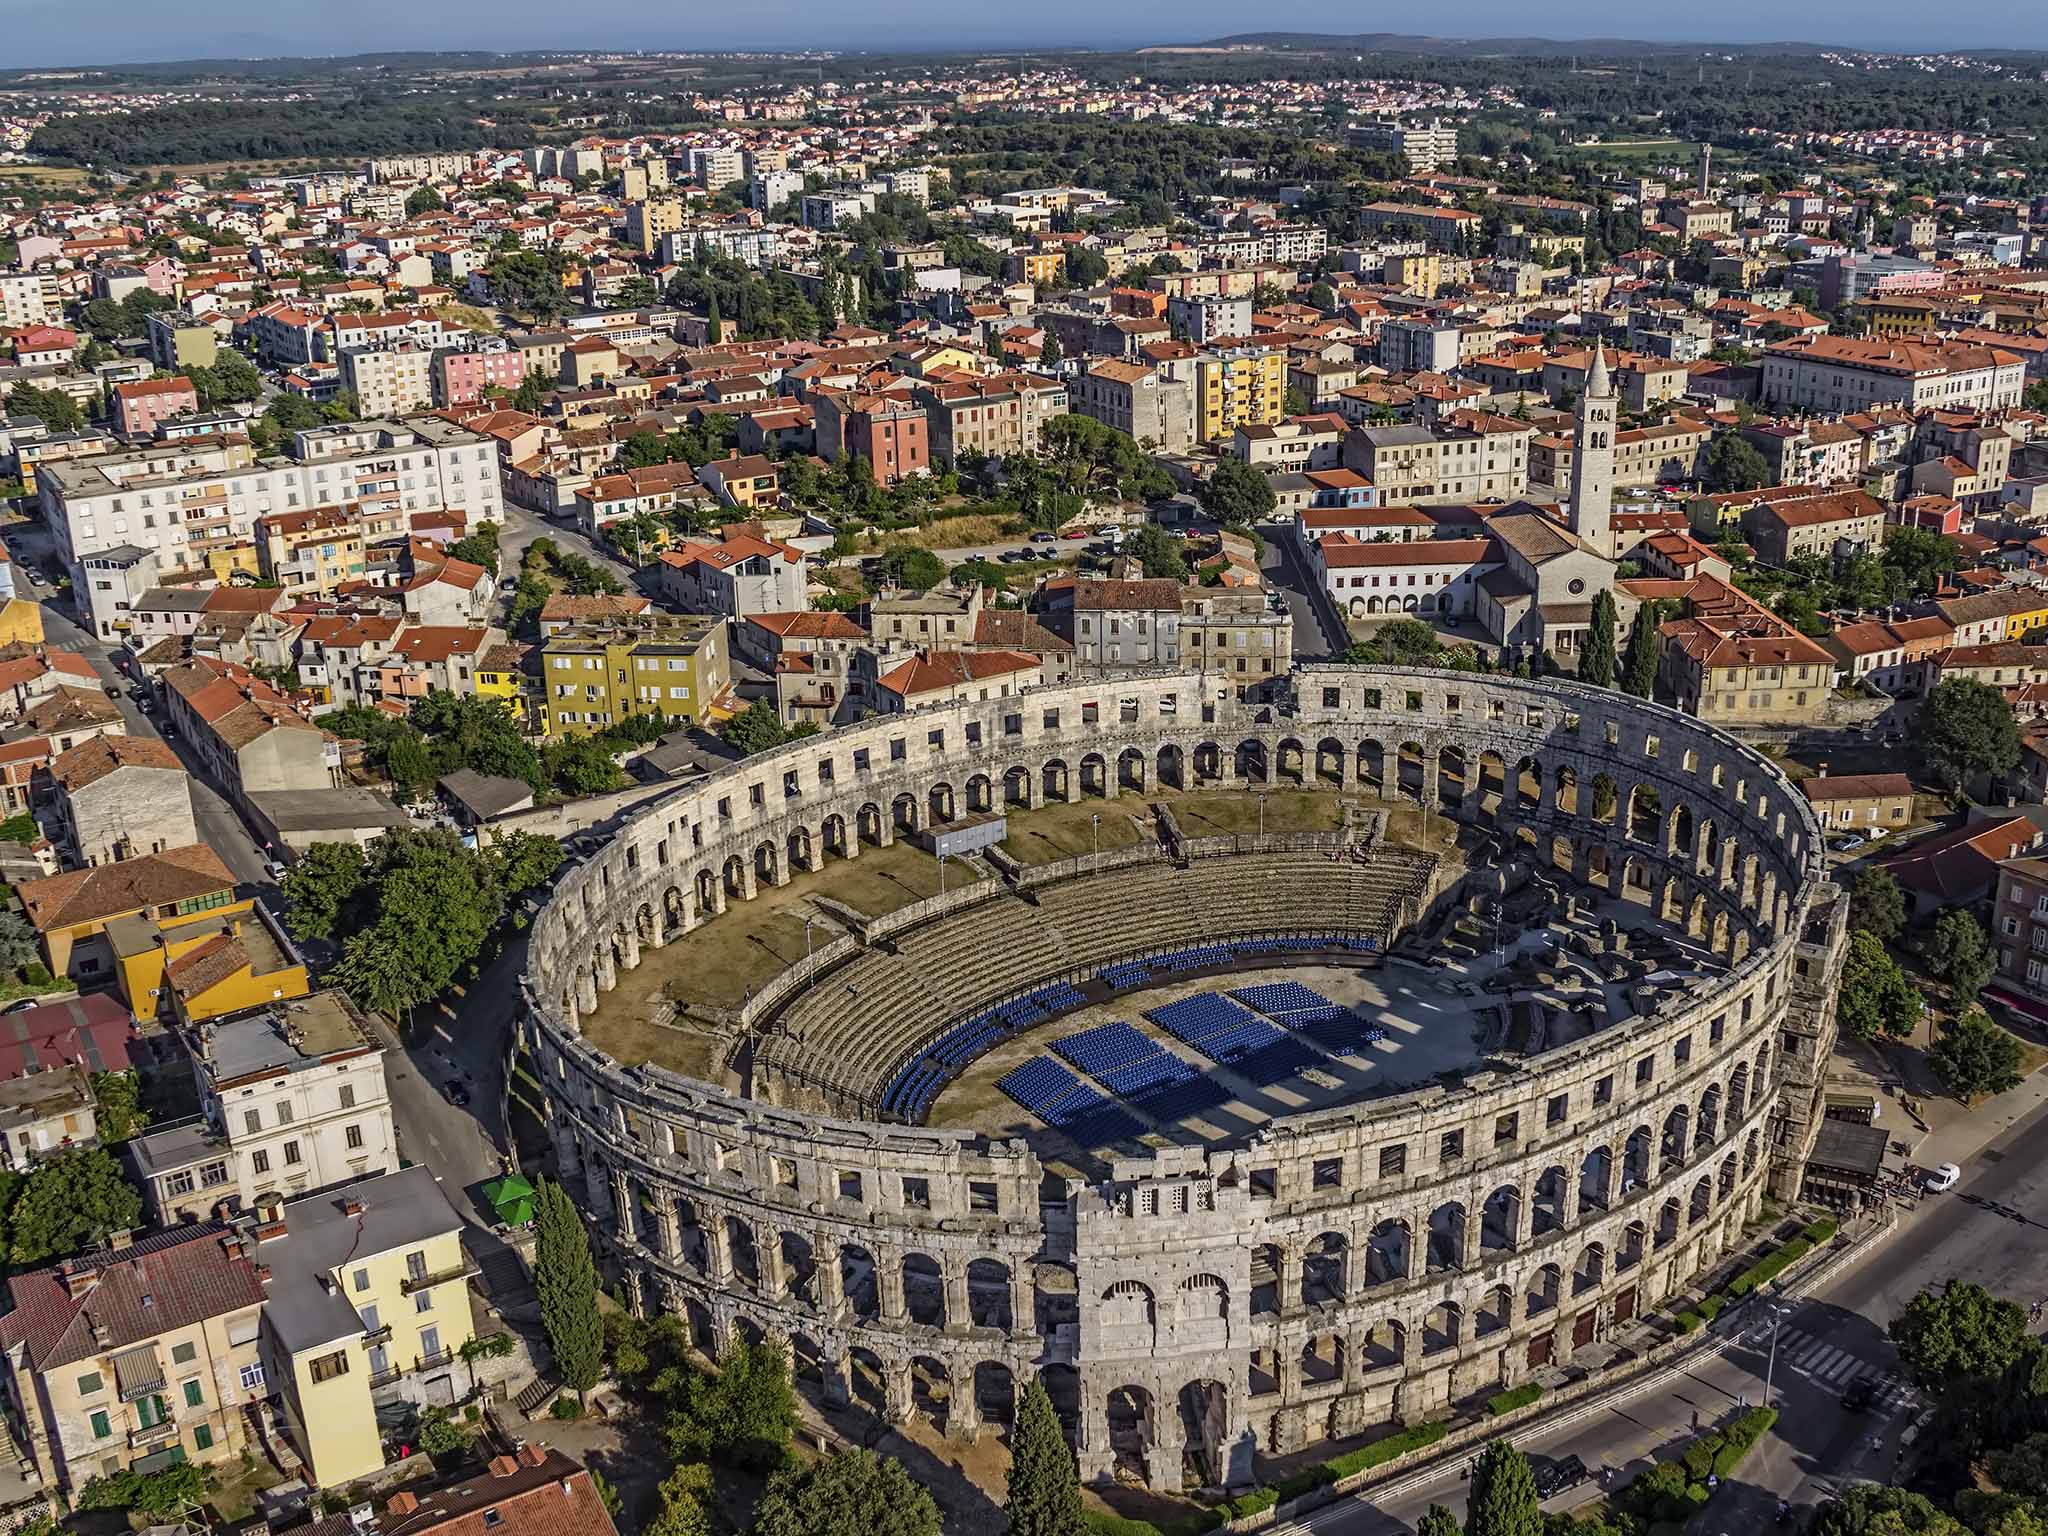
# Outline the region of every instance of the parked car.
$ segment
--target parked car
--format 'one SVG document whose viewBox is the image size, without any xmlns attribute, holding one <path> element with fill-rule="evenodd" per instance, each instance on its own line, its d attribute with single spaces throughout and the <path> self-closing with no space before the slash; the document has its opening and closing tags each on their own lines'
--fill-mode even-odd
<svg viewBox="0 0 2048 1536">
<path fill-rule="evenodd" d="M 1588 1479 L 1589 1473 L 1582 1459 L 1575 1454 L 1559 1460 L 1545 1463 L 1534 1471 L 1534 1479 L 1539 1498 L 1546 1500 L 1580 1485 Z"/>
<path fill-rule="evenodd" d="M 287 871 L 287 866 L 281 861 L 273 859 L 266 861 L 264 868 L 266 877 L 273 883 L 281 883 Z"/>
<path fill-rule="evenodd" d="M 1841 1397 L 1841 1405 L 1844 1410 L 1852 1412 L 1864 1412 L 1874 1405 L 1878 1396 L 1878 1383 L 1868 1375 L 1855 1381 Z"/>
<path fill-rule="evenodd" d="M 1923 1187 L 1930 1192 L 1945 1192 L 1951 1189 L 1959 1182 L 1961 1169 L 1953 1163 L 1945 1163 L 1928 1173 L 1923 1182 Z"/>
<path fill-rule="evenodd" d="M 1042 530 L 1031 533 L 1028 542 L 1035 544 L 1049 544 L 1057 542 L 1057 536 L 1049 531 Z"/>
</svg>

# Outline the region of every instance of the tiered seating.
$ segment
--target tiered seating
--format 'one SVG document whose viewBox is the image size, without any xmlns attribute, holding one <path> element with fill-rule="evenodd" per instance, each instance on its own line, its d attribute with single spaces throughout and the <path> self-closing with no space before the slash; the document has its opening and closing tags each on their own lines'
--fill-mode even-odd
<svg viewBox="0 0 2048 1536">
<path fill-rule="evenodd" d="M 1195 1069 L 1181 1058 L 1147 1041 L 1149 1053 L 1138 1059 L 1095 1074 L 1112 1092 L 1125 1099 L 1133 1099 L 1144 1093 L 1194 1077 Z"/>
<path fill-rule="evenodd" d="M 1162 1122 L 1170 1123 L 1191 1117 L 1229 1102 L 1232 1095 L 1211 1077 L 1204 1075 L 1190 1075 L 1128 1096 L 1135 1107 Z"/>
<path fill-rule="evenodd" d="M 1202 1048 L 1202 1042 L 1248 1023 L 1259 1022 L 1244 1009 L 1217 993 L 1204 992 L 1148 1011 L 1145 1016 L 1184 1042 Z"/>
<path fill-rule="evenodd" d="M 1058 1124 L 1059 1107 L 1066 1102 L 1078 1103 L 1077 1094 L 1086 1093 L 1094 1102 L 1101 1102 L 1100 1096 L 1085 1088 L 1068 1069 L 1050 1057 L 1036 1056 L 1006 1074 L 998 1083 L 998 1088 L 1029 1112 L 1050 1124 Z"/>
<path fill-rule="evenodd" d="M 1325 1058 L 1308 1046 L 1283 1034 L 1278 1040 L 1241 1057 L 1233 1063 L 1233 1069 L 1248 1080 L 1259 1086 L 1270 1086 L 1323 1063 Z"/>
<path fill-rule="evenodd" d="M 905 1065 L 892 1080 L 881 1101 L 882 1111 L 913 1120 L 920 1118 L 949 1078 L 948 1071 L 920 1057 Z"/>
<path fill-rule="evenodd" d="M 1097 973 L 1099 979 L 1108 984 L 1114 990 L 1121 991 L 1150 984 L 1152 968 L 1142 961 L 1115 964 L 1105 967 Z"/>
<path fill-rule="evenodd" d="M 1285 1032 L 1271 1023 L 1247 1015 L 1242 1022 L 1194 1042 L 1196 1048 L 1216 1061 L 1228 1064 L 1286 1040 Z"/>
<path fill-rule="evenodd" d="M 1111 1103 L 1083 1087 L 1082 1092 L 1092 1101 L 1079 1109 L 1064 1103 L 1060 1110 L 1065 1117 L 1059 1127 L 1080 1146 L 1091 1148 L 1134 1140 L 1146 1132 L 1147 1126 L 1122 1106 Z"/>
<path fill-rule="evenodd" d="M 1052 1049 L 1073 1066 L 1105 1082 L 1111 1081 L 1106 1074 L 1111 1070 L 1162 1053 L 1159 1046 L 1131 1025 L 1119 1020 L 1068 1036 L 1054 1043 Z"/>
<path fill-rule="evenodd" d="M 1297 1011 L 1332 1007 L 1330 1000 L 1301 983 L 1292 980 L 1234 989 L 1230 996 L 1270 1016 L 1276 1017 Z"/>
<path fill-rule="evenodd" d="M 1364 1055 L 1369 1047 L 1387 1039 L 1387 1031 L 1379 1025 L 1361 1024 L 1348 1010 L 1334 1009 L 1328 1017 L 1311 1017 L 1307 1015 L 1289 1015 L 1285 1021 L 1290 1028 L 1326 1051 L 1339 1055 Z"/>
</svg>

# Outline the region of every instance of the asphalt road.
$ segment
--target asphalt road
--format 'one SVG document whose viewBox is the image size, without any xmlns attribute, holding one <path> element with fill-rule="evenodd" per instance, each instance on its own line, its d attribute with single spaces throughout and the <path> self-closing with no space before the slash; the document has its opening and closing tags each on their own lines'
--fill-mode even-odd
<svg viewBox="0 0 2048 1536">
<path fill-rule="evenodd" d="M 1599 1471 L 1611 1467 L 1619 1485 L 1738 1407 L 1763 1402 L 1768 1373 L 1779 1424 L 1691 1529 L 1708 1536 L 1766 1530 L 1780 1498 L 1812 1506 L 1849 1480 L 1889 1481 L 1900 1466 L 1900 1435 L 1919 1408 L 1884 1329 L 1918 1290 L 1961 1276 L 2024 1304 L 2048 1288 L 2048 1105 L 2019 1120 L 1965 1165 L 1965 1178 L 1953 1193 L 1924 1198 L 1885 1242 L 1776 1317 L 1763 1297 L 1716 1325 L 1728 1348 L 1678 1379 L 1515 1442 L 1536 1459 L 1580 1456 L 1596 1480 L 1550 1505 L 1561 1509 L 1599 1497 Z M 1465 1487 L 1454 1470 L 1390 1497 L 1349 1499 L 1272 1529 L 1276 1536 L 1307 1530 L 1323 1536 L 1387 1536 L 1410 1532 L 1432 1502 L 1464 1514 Z M 1867 1377 L 1877 1386 L 1877 1401 L 1866 1411 L 1847 1410 L 1840 1400 L 1851 1384 Z M 1775 1367 L 1771 1357 L 1772 1324 L 1778 1329 Z"/>
</svg>

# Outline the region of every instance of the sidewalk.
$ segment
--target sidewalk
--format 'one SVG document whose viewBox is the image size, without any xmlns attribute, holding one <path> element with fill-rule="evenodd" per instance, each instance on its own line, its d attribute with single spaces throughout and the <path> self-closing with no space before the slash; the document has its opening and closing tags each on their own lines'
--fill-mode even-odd
<svg viewBox="0 0 2048 1536">
<path fill-rule="evenodd" d="M 1924 1017 L 1907 1041 L 1881 1046 L 1843 1039 L 1831 1063 L 1826 1084 L 1872 1092 L 1883 1104 L 1878 1123 L 1890 1133 L 1895 1148 L 1886 1157 L 1887 1170 L 1903 1174 L 1908 1163 L 1928 1169 L 1949 1162 L 1963 1168 L 1980 1149 L 2048 1102 L 2048 1069 L 2038 1070 L 2015 1088 L 1967 1107 L 1948 1095 L 1923 1065 L 1930 1022 Z"/>
</svg>

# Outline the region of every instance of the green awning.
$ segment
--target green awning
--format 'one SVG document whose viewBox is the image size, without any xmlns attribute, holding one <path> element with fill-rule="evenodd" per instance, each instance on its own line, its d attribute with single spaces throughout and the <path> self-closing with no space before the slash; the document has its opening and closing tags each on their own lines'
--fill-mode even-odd
<svg viewBox="0 0 2048 1536">
<path fill-rule="evenodd" d="M 484 1185 L 484 1193 L 499 1219 L 509 1225 L 520 1226 L 533 1220 L 535 1192 L 532 1185 L 521 1176 L 515 1173 Z"/>
<path fill-rule="evenodd" d="M 130 1463 L 128 1470 L 144 1474 L 152 1473 L 186 1461 L 187 1454 L 183 1446 L 179 1444 L 143 1456 Z"/>
</svg>

